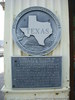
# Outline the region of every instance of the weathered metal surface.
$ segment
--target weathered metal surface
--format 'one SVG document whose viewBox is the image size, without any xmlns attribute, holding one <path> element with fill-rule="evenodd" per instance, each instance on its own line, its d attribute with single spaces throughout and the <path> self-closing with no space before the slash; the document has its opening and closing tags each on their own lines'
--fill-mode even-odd
<svg viewBox="0 0 75 100">
<path fill-rule="evenodd" d="M 11 59 L 12 63 L 12 87 L 15 88 L 49 88 L 47 87 L 53 88 L 57 88 L 61 87 L 61 83 L 62 77 L 61 78 L 62 72 L 62 57 L 12 57 L 12 61 Z"/>
<path fill-rule="evenodd" d="M 16 18 L 13 25 L 13 32 L 12 30 L 13 38 L 14 40 L 21 49 L 22 50 L 25 52 L 28 52 L 29 54 L 40 55 L 45 54 L 53 50 L 58 44 L 60 40 L 61 36 L 61 27 L 59 22 L 56 16 L 49 10 L 45 8 L 41 7 L 30 7 L 30 8 L 23 10 Z"/>
<path fill-rule="evenodd" d="M 63 100 L 69 100 L 69 83 L 70 85 L 69 81 L 70 71 L 69 72 L 70 67 L 69 69 L 70 64 L 69 59 L 70 57 L 69 48 L 70 50 L 69 45 L 70 45 L 69 40 L 69 23 L 68 4 L 68 0 L 6 0 L 5 7 L 5 39 L 5 60 L 4 58 L 5 66 L 5 71 L 4 75 L 5 83 L 5 88 L 4 86 L 3 90 L 5 93 L 5 99 L 8 100 L 26 100 L 42 100 L 49 99 L 47 100 L 54 99 L 58 100 L 59 98 Z M 29 7 L 33 7 L 31 6 L 39 6 L 44 7 L 52 11 L 58 18 L 61 24 L 62 29 L 61 32 L 62 33 L 61 40 L 58 46 L 53 51 L 46 55 L 47 56 L 63 56 L 62 61 L 62 88 L 60 89 L 28 89 L 12 89 L 11 70 L 11 56 L 28 56 L 30 55 L 25 52 L 22 52 L 15 44 L 12 39 L 12 28 L 13 22 L 16 17 L 20 12 Z"/>
</svg>

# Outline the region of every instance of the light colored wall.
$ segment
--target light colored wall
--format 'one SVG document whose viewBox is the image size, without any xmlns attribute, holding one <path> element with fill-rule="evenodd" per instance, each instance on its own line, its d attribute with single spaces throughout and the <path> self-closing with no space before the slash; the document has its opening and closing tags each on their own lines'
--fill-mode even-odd
<svg viewBox="0 0 75 100">
<path fill-rule="evenodd" d="M 69 16 L 68 11 L 69 13 L 68 8 L 68 0 L 6 0 L 5 13 L 5 35 L 4 40 L 5 38 L 5 59 L 4 59 L 5 61 L 4 65 L 5 71 L 5 89 L 8 90 L 12 90 L 11 83 L 12 85 L 11 70 L 11 56 L 19 56 L 23 55 L 24 56 L 28 56 L 28 54 L 27 53 L 23 53 L 17 46 L 13 41 L 12 36 L 12 28 L 13 22 L 18 13 L 19 13 L 23 10 L 29 7 L 34 6 L 40 6 L 45 7 L 52 11 L 58 18 L 61 24 L 62 29 L 62 33 L 61 40 L 59 44 L 55 50 L 45 56 L 62 56 L 62 87 L 61 91 L 64 88 L 69 90 L 69 75 L 70 63 L 69 58 L 70 60 L 69 56 L 70 58 L 69 51 L 70 46 L 69 39 Z"/>
</svg>

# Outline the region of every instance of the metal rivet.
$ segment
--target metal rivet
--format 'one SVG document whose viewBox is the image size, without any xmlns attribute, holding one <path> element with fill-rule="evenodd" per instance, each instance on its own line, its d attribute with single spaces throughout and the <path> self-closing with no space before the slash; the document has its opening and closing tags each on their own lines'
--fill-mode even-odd
<svg viewBox="0 0 75 100">
<path fill-rule="evenodd" d="M 59 93 L 56 93 L 56 95 L 59 95 Z"/>
<path fill-rule="evenodd" d="M 6 43 L 7 45 L 7 42 Z"/>
<path fill-rule="evenodd" d="M 17 60 L 14 61 L 17 62 Z"/>
<path fill-rule="evenodd" d="M 37 95 L 35 94 L 34 94 L 35 96 Z"/>
</svg>

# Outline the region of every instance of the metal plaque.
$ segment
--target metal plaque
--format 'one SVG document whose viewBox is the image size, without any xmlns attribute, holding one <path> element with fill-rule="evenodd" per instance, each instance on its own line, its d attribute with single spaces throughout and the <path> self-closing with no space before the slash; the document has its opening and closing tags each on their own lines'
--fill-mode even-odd
<svg viewBox="0 0 75 100">
<path fill-rule="evenodd" d="M 61 83 L 62 77 L 61 78 L 62 74 L 62 57 L 12 57 L 11 62 L 12 60 L 12 87 L 15 88 L 60 88 L 61 86 L 61 85 L 62 81 Z"/>
<path fill-rule="evenodd" d="M 26 9 L 19 14 L 16 18 L 13 24 L 12 31 L 14 41 L 18 44 L 17 45 L 23 50 L 21 51 L 28 52 L 29 54 L 38 55 L 43 55 L 53 50 L 58 44 L 60 40 L 61 36 L 61 27 L 59 22 L 56 16 L 49 10 L 45 8 L 41 7 L 31 7 L 27 9 Z"/>
</svg>

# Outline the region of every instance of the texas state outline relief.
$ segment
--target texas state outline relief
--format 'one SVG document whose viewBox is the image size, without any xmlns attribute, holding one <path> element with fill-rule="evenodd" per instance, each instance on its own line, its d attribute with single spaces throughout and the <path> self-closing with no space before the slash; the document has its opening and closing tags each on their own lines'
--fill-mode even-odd
<svg viewBox="0 0 75 100">
<path fill-rule="evenodd" d="M 24 31 L 25 36 L 30 37 L 32 35 L 35 37 L 39 44 L 40 45 L 45 45 L 45 43 L 44 42 L 47 37 L 52 34 L 52 30 L 51 25 L 49 22 L 41 22 L 37 21 L 36 15 L 30 15 L 29 18 L 28 24 L 28 28 L 20 28 L 23 33 Z"/>
</svg>

